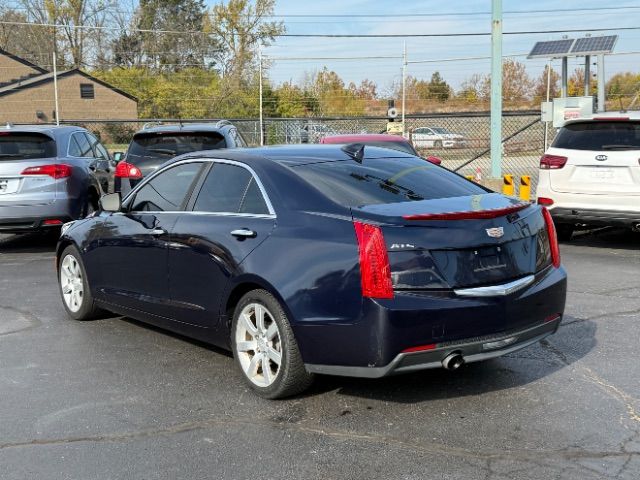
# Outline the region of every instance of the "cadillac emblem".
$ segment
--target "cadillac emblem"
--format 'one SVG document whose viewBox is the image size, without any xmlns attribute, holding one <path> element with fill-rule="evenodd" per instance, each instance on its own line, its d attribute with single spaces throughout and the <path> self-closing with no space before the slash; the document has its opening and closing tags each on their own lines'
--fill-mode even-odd
<svg viewBox="0 0 640 480">
<path fill-rule="evenodd" d="M 487 235 L 493 238 L 501 238 L 504 234 L 504 228 L 502 227 L 495 227 L 493 228 L 486 229 L 486 231 Z"/>
</svg>

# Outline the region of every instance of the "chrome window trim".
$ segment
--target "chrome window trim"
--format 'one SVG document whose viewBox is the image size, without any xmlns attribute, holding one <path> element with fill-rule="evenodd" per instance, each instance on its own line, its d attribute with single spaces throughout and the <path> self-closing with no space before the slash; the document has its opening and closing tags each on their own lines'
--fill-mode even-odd
<svg viewBox="0 0 640 480">
<path fill-rule="evenodd" d="M 461 289 L 454 289 L 455 295 L 470 297 L 482 297 L 505 296 L 523 288 L 531 284 L 535 279 L 535 275 L 530 275 L 505 284 Z"/>
<path fill-rule="evenodd" d="M 124 197 L 122 201 L 123 206 L 127 201 L 156 176 L 169 169 L 183 164 L 192 163 L 203 163 L 203 162 L 228 164 L 240 167 L 248 170 L 256 182 L 259 188 L 267 207 L 269 214 L 258 214 L 227 212 L 196 212 L 192 210 L 164 211 L 144 211 L 148 213 L 175 213 L 179 212 L 186 213 L 225 216 L 234 216 L 258 218 L 277 218 L 276 212 L 263 184 L 256 172 L 248 165 L 238 161 L 223 159 L 201 157 L 199 158 L 189 158 L 166 166 L 147 177 Z"/>
</svg>

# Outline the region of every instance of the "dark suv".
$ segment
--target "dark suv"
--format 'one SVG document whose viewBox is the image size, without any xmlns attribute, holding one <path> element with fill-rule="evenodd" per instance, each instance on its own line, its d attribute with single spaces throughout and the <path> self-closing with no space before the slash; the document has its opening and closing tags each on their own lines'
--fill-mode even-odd
<svg viewBox="0 0 640 480">
<path fill-rule="evenodd" d="M 213 150 L 227 148 L 244 147 L 248 146 L 235 126 L 224 119 L 216 123 L 202 124 L 161 124 L 145 125 L 142 130 L 135 133 L 126 153 L 119 163 L 116 169 L 115 189 L 126 195 L 143 177 L 153 172 L 166 162 L 179 155 L 196 151 Z"/>
</svg>

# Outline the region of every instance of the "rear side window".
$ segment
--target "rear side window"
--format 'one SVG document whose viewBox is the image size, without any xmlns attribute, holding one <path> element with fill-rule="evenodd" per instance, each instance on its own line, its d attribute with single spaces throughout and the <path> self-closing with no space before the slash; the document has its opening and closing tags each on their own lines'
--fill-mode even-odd
<svg viewBox="0 0 640 480">
<path fill-rule="evenodd" d="M 86 135 L 82 132 L 77 132 L 72 135 L 70 139 L 69 150 L 69 155 L 75 157 L 92 157 L 94 156 L 90 141 Z"/>
<path fill-rule="evenodd" d="M 226 213 L 269 214 L 268 208 L 256 181 L 250 171 L 242 167 L 234 165 L 220 163 L 214 165 L 207 177 L 199 193 L 194 206 L 194 211 Z"/>
<path fill-rule="evenodd" d="M 552 146 L 558 148 L 581 150 L 640 150 L 640 122 L 624 121 L 594 121 L 569 124 L 561 128 Z"/>
<path fill-rule="evenodd" d="M 362 164 L 352 161 L 338 161 L 295 166 L 294 170 L 297 174 L 320 191 L 327 197 L 340 205 L 352 207 L 379 204 L 436 199 L 487 193 L 484 189 L 453 173 L 417 158 L 385 158 L 365 159 Z"/>
<path fill-rule="evenodd" d="M 31 159 L 49 158 L 57 156 L 55 141 L 46 135 L 37 133 L 4 132 L 0 132 L 0 161 L 8 160 Z"/>
<path fill-rule="evenodd" d="M 195 151 L 219 149 L 227 146 L 223 135 L 216 132 L 195 132 L 191 133 L 170 133 L 152 134 L 154 133 L 136 135 L 133 140 L 129 148 L 127 155 L 127 162 L 135 164 L 139 161 L 147 161 L 151 159 L 155 159 L 163 161 L 168 160 L 178 155 Z"/>
<path fill-rule="evenodd" d="M 202 165 L 201 163 L 187 163 L 166 170 L 156 176 L 142 187 L 135 196 L 131 206 L 130 211 L 175 211 L 179 210 L 191 188 Z"/>
</svg>

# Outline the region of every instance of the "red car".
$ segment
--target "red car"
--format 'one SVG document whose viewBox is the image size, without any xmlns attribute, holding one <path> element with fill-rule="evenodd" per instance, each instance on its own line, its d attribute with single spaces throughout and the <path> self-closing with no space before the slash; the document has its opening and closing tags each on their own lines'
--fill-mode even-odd
<svg viewBox="0 0 640 480">
<path fill-rule="evenodd" d="M 410 143 L 404 138 L 398 135 L 382 134 L 347 134 L 345 135 L 340 135 L 326 136 L 321 139 L 319 143 L 326 144 L 346 144 L 357 143 L 372 146 L 387 148 L 411 154 L 420 157 L 418 153 Z M 435 164 L 440 165 L 442 160 L 437 157 L 430 156 L 425 159 Z"/>
</svg>

